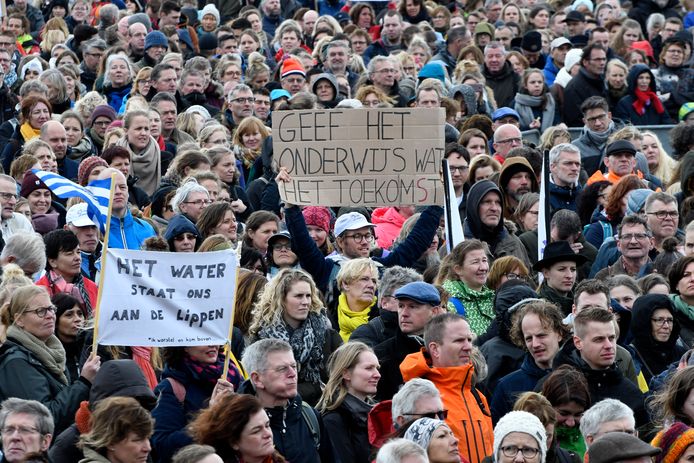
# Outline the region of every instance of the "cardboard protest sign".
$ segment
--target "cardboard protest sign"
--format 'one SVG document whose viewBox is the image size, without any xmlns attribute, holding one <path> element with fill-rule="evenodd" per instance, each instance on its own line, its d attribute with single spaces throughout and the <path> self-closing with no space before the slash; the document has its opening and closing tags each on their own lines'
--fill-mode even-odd
<svg viewBox="0 0 694 463">
<path fill-rule="evenodd" d="M 139 251 L 108 248 L 106 258 L 105 275 L 97 322 L 98 343 L 104 345 L 165 347 L 170 346 L 221 345 L 227 342 L 235 297 L 237 266 L 235 253 L 231 250 L 200 253 L 172 253 Z"/>
<path fill-rule="evenodd" d="M 445 143 L 445 114 L 443 108 L 384 109 L 351 109 L 279 111 L 273 114 L 273 157 L 280 166 L 286 167 L 292 178 L 291 182 L 279 184 L 281 199 L 297 205 L 348 206 L 370 206 L 429 205 L 443 203 L 443 190 L 440 173 Z"/>
</svg>

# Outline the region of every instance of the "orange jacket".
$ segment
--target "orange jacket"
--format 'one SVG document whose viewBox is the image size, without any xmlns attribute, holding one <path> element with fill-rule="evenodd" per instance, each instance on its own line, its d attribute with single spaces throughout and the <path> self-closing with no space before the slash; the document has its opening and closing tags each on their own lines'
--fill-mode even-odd
<svg viewBox="0 0 694 463">
<path fill-rule="evenodd" d="M 448 411 L 446 422 L 459 440 L 459 454 L 471 463 L 480 463 L 487 456 L 493 455 L 493 429 L 490 411 L 486 399 L 483 394 L 477 391 L 473 394 L 471 381 L 474 370 L 472 364 L 455 367 L 437 368 L 431 366 L 431 361 L 422 348 L 422 351 L 408 355 L 399 367 L 405 381 L 418 377 L 428 379 L 435 384 L 441 395 L 444 406 Z"/>
</svg>

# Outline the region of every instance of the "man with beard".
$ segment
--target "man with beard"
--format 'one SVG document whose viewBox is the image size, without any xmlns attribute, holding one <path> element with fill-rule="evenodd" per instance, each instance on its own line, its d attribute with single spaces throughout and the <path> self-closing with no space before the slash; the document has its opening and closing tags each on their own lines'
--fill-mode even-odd
<svg viewBox="0 0 694 463">
<path fill-rule="evenodd" d="M 160 63 L 168 49 L 168 40 L 162 32 L 158 31 L 151 31 L 146 35 L 144 43 L 144 54 L 141 60 L 136 63 L 137 70 L 147 66 L 153 67 Z"/>
<path fill-rule="evenodd" d="M 464 223 L 464 235 L 466 239 L 475 238 L 487 243 L 491 255 L 494 259 L 509 255 L 517 257 L 529 268 L 530 264 L 525 248 L 518 238 L 506 228 L 503 220 L 504 202 L 504 196 L 498 186 L 490 180 L 482 180 L 472 185 L 467 196 L 467 213 Z"/>
<path fill-rule="evenodd" d="M 189 106 L 198 105 L 204 107 L 210 114 L 213 118 L 219 111 L 219 109 L 211 105 L 207 104 L 207 99 L 205 94 L 203 93 L 205 88 L 205 74 L 199 71 L 192 69 L 184 69 L 181 76 L 179 87 L 180 94 L 185 103 Z"/>
<path fill-rule="evenodd" d="M 539 188 L 537 179 L 528 161 L 522 157 L 511 157 L 506 160 L 501 170 L 499 178 L 499 185 L 504 195 L 505 202 L 504 217 L 511 220 L 521 198 L 525 193 L 535 192 L 539 192 Z"/>
<path fill-rule="evenodd" d="M 567 209 L 573 211 L 577 210 L 576 201 L 582 190 L 582 186 L 579 181 L 579 177 L 581 169 L 581 152 L 577 147 L 569 143 L 562 143 L 550 149 L 549 156 L 550 180 L 549 184 L 550 204 L 552 214 L 561 209 Z"/>
</svg>

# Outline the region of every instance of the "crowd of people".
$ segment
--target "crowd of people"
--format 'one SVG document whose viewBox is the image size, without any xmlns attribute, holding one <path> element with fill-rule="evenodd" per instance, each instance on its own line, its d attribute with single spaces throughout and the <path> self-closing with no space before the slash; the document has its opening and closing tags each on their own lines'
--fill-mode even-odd
<svg viewBox="0 0 694 463">
<path fill-rule="evenodd" d="M 693 0 L 456 0 L 452 1 L 230 0 L 8 0 L 0 33 L 0 265 L 0 431 L 3 462 L 110 463 L 316 463 L 550 463 L 686 463 L 694 458 L 694 8 Z M 446 160 L 465 239 L 456 245 L 444 230 L 444 204 L 327 207 L 335 204 L 293 205 L 279 196 L 292 173 L 273 159 L 272 119 L 290 110 L 362 111 L 366 108 L 444 108 Z M 96 346 L 94 329 L 104 247 L 178 253 L 232 250 L 239 258 L 231 346 Z M 36 170 L 56 173 L 83 186 L 104 178 L 114 180 L 108 241 L 83 201 L 57 198 Z"/>
</svg>

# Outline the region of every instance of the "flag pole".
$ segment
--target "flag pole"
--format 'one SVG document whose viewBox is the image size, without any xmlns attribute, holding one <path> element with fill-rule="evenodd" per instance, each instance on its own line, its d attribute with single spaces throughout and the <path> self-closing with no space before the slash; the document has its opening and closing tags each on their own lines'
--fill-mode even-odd
<svg viewBox="0 0 694 463">
<path fill-rule="evenodd" d="M 94 323 L 92 346 L 92 355 L 96 355 L 98 344 L 97 340 L 98 336 L 99 319 L 99 315 L 103 291 L 105 273 L 106 259 L 109 238 L 112 213 L 112 207 L 115 190 L 116 176 L 118 175 L 114 172 L 111 176 L 111 183 L 109 197 L 108 209 L 106 227 L 102 250 L 101 265 L 96 308 L 93 315 Z"/>
<path fill-rule="evenodd" d="M 454 245 L 452 241 L 453 239 L 453 233 L 451 211 L 450 206 L 451 202 L 449 186 L 450 182 L 448 160 L 444 158 L 442 159 L 442 163 L 444 190 L 444 199 L 446 206 L 444 209 L 446 216 L 446 247 L 448 252 L 450 253 Z"/>
<path fill-rule="evenodd" d="M 231 316 L 225 348 L 225 356 L 223 370 L 221 379 L 227 380 L 230 360 L 233 355 L 231 348 L 235 316 L 235 304 L 237 297 L 239 273 L 239 267 L 237 264 L 235 283 L 235 287 L 231 309 Z M 245 377 L 244 371 L 237 361 L 237 359 L 234 359 L 234 363 L 237 367 L 240 373 Z"/>
</svg>

